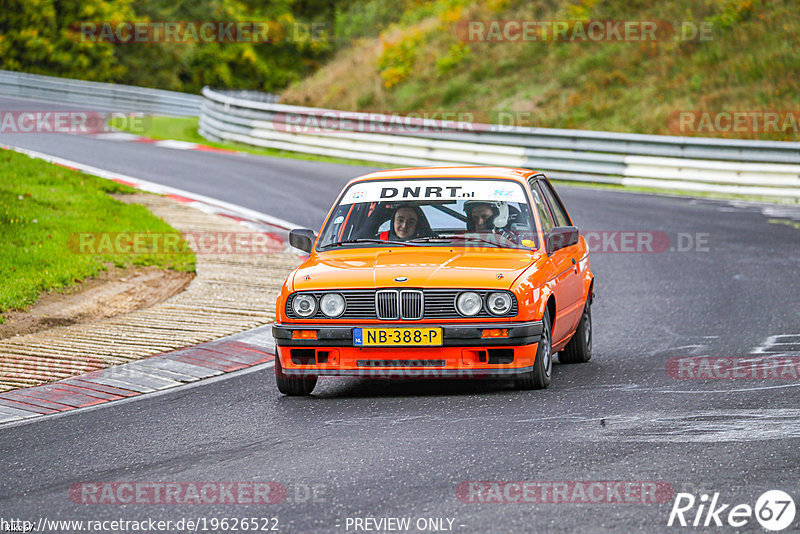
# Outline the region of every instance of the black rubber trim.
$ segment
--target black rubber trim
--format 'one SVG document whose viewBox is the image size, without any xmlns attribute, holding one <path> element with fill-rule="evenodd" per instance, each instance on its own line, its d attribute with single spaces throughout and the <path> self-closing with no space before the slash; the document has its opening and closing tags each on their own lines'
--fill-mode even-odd
<svg viewBox="0 0 800 534">
<path fill-rule="evenodd" d="M 412 324 L 404 323 L 357 325 L 310 325 L 274 324 L 271 332 L 278 346 L 295 347 L 353 347 L 353 329 L 357 327 L 368 328 L 384 327 L 389 328 L 422 328 L 441 327 L 443 332 L 443 347 L 482 347 L 530 345 L 539 341 L 542 333 L 542 321 L 521 323 L 483 323 L 450 325 L 434 324 Z M 481 329 L 509 329 L 509 338 L 481 338 Z M 292 330 L 317 330 L 317 340 L 291 339 Z"/>
<path fill-rule="evenodd" d="M 521 368 L 475 369 L 436 369 L 421 367 L 412 368 L 408 367 L 399 369 L 383 368 L 339 369 L 281 369 L 286 376 L 347 376 L 390 379 L 399 378 L 419 379 L 454 378 L 470 378 L 474 379 L 509 376 L 527 373 L 533 370 L 533 366 Z"/>
<path fill-rule="evenodd" d="M 431 367 L 445 367 L 446 363 L 445 360 L 357 360 L 356 365 L 358 367 L 375 368 L 384 368 L 391 367 L 408 368 Z"/>
</svg>

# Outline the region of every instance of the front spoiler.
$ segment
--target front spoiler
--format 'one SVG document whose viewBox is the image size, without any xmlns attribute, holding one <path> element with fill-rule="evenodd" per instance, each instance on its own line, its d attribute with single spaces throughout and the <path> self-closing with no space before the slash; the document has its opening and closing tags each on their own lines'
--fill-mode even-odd
<svg viewBox="0 0 800 534">
<path fill-rule="evenodd" d="M 509 376 L 531 372 L 533 370 L 533 366 L 519 368 L 444 369 L 415 367 L 378 369 L 380 368 L 364 369 L 281 369 L 284 375 L 296 377 L 327 376 L 339 376 L 396 379 L 467 378 L 476 379 Z"/>
<path fill-rule="evenodd" d="M 372 328 L 424 328 L 437 327 L 442 328 L 444 347 L 486 347 L 523 346 L 538 343 L 542 336 L 543 324 L 541 321 L 501 323 L 426 324 L 414 323 L 394 323 L 333 325 L 329 324 L 273 324 L 272 333 L 277 345 L 283 347 L 354 347 L 353 332 L 355 327 Z M 481 331 L 485 329 L 508 329 L 509 336 L 502 338 L 481 338 Z M 292 339 L 293 330 L 317 330 L 317 339 Z M 437 347 L 433 346 L 428 348 L 434 351 Z M 375 347 L 362 347 L 366 350 Z"/>
</svg>

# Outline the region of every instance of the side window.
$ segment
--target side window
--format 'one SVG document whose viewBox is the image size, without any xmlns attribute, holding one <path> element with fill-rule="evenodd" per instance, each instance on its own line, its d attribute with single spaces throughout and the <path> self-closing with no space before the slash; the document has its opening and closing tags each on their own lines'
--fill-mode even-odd
<svg viewBox="0 0 800 534">
<path fill-rule="evenodd" d="M 549 212 L 545 206 L 535 182 L 532 181 L 528 183 L 531 187 L 531 192 L 538 215 L 542 225 L 542 230 L 545 235 L 555 226 L 553 220 Z"/>
<path fill-rule="evenodd" d="M 552 189 L 549 183 L 544 180 L 540 180 L 537 184 L 541 187 L 542 193 L 548 204 L 558 226 L 573 226 L 568 215 L 560 200 Z"/>
</svg>

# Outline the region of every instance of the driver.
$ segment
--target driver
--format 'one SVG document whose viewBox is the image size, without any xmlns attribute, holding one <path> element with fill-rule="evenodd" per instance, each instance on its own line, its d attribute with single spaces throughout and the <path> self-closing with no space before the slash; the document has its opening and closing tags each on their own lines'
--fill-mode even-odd
<svg viewBox="0 0 800 534">
<path fill-rule="evenodd" d="M 503 201 L 492 202 L 486 201 L 467 201 L 464 205 L 464 209 L 467 216 L 467 230 L 470 232 L 492 232 L 496 229 L 505 227 L 509 219 L 509 209 L 507 203 Z"/>
<path fill-rule="evenodd" d="M 464 205 L 464 210 L 467 216 L 467 232 L 490 233 L 500 235 L 513 242 L 517 242 L 517 237 L 515 233 L 509 229 L 511 220 L 514 220 L 517 214 L 511 214 L 507 202 L 503 201 L 467 201 Z"/>
</svg>

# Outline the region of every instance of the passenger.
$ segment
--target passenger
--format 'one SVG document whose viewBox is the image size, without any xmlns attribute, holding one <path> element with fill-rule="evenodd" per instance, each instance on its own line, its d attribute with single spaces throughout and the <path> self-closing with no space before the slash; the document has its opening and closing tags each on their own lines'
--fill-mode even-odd
<svg viewBox="0 0 800 534">
<path fill-rule="evenodd" d="M 380 233 L 380 239 L 386 241 L 405 241 L 416 238 L 430 235 L 430 228 L 422 210 L 417 206 L 402 205 L 396 208 L 392 216 L 390 230 Z"/>
</svg>

